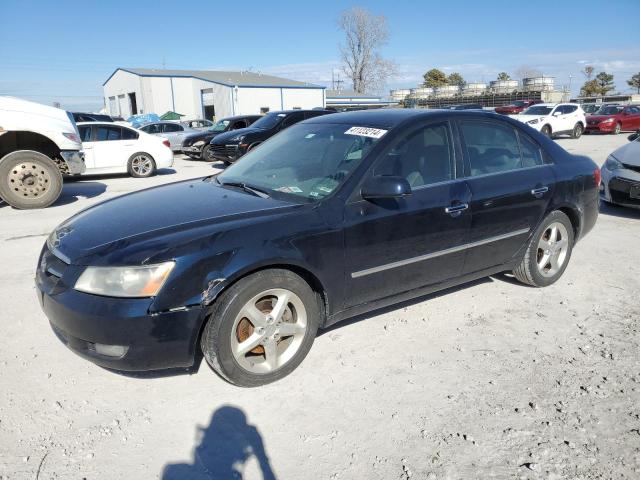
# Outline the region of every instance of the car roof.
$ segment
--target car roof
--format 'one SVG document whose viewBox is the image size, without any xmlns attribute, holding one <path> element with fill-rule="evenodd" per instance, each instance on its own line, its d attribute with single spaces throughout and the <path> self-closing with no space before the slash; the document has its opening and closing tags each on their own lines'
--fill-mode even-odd
<svg viewBox="0 0 640 480">
<path fill-rule="evenodd" d="M 224 120 L 228 120 L 230 121 L 239 119 L 250 118 L 258 118 L 262 117 L 262 115 L 256 114 L 252 114 L 250 115 L 239 115 L 221 118 L 220 121 Z"/>
<path fill-rule="evenodd" d="M 338 113 L 316 117 L 305 121 L 304 123 L 315 123 L 358 125 L 390 129 L 408 120 L 428 119 L 429 118 L 449 118 L 453 116 L 464 118 L 465 117 L 482 117 L 495 119 L 506 120 L 503 116 L 490 111 L 476 110 L 453 110 L 419 109 L 374 109 L 358 111 Z"/>
<path fill-rule="evenodd" d="M 111 127 L 117 126 L 132 129 L 135 128 L 128 125 L 123 125 L 119 123 L 104 121 L 90 121 L 88 122 L 76 122 L 77 127 L 78 126 L 99 126 L 99 125 Z"/>
</svg>

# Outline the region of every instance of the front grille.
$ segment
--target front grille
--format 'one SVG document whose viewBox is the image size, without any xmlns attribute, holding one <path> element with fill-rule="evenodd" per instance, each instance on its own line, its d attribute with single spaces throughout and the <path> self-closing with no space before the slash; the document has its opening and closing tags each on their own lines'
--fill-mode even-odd
<svg viewBox="0 0 640 480">
<path fill-rule="evenodd" d="M 235 158 L 237 155 L 237 147 L 234 145 L 213 145 L 210 147 L 210 151 L 213 156 L 220 158 Z"/>
<path fill-rule="evenodd" d="M 609 183 L 609 190 L 611 198 L 614 203 L 619 203 L 631 205 L 636 205 L 640 206 L 640 198 L 631 198 L 630 191 L 632 187 L 640 188 L 640 182 L 635 182 L 615 177 Z"/>
</svg>

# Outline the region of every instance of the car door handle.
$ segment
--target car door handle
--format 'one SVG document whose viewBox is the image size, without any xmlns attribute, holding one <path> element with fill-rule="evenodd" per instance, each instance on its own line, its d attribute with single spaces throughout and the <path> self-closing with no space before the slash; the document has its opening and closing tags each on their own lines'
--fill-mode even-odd
<svg viewBox="0 0 640 480">
<path fill-rule="evenodd" d="M 540 187 L 532 189 L 531 192 L 532 195 L 539 198 L 540 197 L 545 193 L 548 192 L 549 188 L 545 186 L 541 187 Z"/>
<path fill-rule="evenodd" d="M 445 212 L 453 217 L 456 217 L 460 215 L 463 211 L 468 209 L 469 205 L 465 203 L 461 203 L 459 204 L 454 205 L 445 208 Z"/>
</svg>

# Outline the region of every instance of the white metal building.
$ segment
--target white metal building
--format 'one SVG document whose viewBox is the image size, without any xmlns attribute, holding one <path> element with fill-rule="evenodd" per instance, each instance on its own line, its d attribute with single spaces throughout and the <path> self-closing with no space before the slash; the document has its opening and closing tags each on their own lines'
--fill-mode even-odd
<svg viewBox="0 0 640 480">
<path fill-rule="evenodd" d="M 154 113 L 161 115 L 168 111 L 176 112 L 188 118 L 205 118 L 210 119 L 243 114 L 259 114 L 269 111 L 301 108 L 308 109 L 325 106 L 325 87 L 253 72 L 175 70 L 130 68 L 117 68 L 103 84 L 106 111 L 111 115 L 126 118 L 133 114 Z"/>
</svg>

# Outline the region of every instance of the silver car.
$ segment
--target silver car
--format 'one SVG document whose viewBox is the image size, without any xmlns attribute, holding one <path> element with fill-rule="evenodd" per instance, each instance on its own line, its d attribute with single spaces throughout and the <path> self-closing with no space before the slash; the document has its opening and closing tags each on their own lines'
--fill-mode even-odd
<svg viewBox="0 0 640 480">
<path fill-rule="evenodd" d="M 152 135 L 163 137 L 169 140 L 171 149 L 174 151 L 181 151 L 183 141 L 186 136 L 197 132 L 199 131 L 176 122 L 166 121 L 147 123 L 139 128 L 139 130 Z"/>
<path fill-rule="evenodd" d="M 183 126 L 197 130 L 206 130 L 216 125 L 212 121 L 205 119 L 193 119 L 191 120 L 186 120 L 180 122 Z"/>
<path fill-rule="evenodd" d="M 601 171 L 602 175 L 602 179 L 600 187 L 600 196 L 603 201 L 615 204 L 629 207 L 640 208 L 640 131 L 629 136 L 630 143 L 619 148 L 609 155 Z"/>
</svg>

